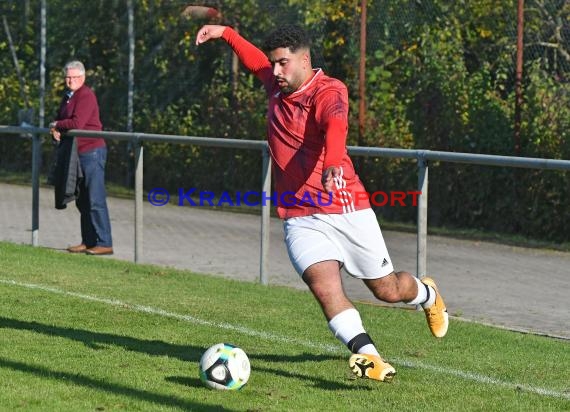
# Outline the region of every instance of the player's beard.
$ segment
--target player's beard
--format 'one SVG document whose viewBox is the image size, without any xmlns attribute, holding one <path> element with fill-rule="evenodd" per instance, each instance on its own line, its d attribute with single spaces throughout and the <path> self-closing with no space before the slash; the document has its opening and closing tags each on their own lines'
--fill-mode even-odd
<svg viewBox="0 0 570 412">
<path fill-rule="evenodd" d="M 292 93 L 297 90 L 302 85 L 303 81 L 301 79 L 297 79 L 294 75 L 289 79 L 287 79 L 282 77 L 278 77 L 277 79 L 279 87 L 280 87 L 281 93 L 285 94 L 289 94 Z"/>
<path fill-rule="evenodd" d="M 286 94 L 286 95 L 291 93 L 295 90 L 286 79 L 278 79 L 278 85 L 280 89 L 281 93 Z"/>
</svg>

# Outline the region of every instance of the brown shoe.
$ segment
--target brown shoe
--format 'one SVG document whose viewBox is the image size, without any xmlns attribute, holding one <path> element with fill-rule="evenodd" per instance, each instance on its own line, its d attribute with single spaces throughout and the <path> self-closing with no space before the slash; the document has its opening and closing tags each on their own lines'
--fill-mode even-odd
<svg viewBox="0 0 570 412">
<path fill-rule="evenodd" d="M 113 253 L 113 247 L 96 246 L 95 247 L 89 248 L 85 250 L 85 253 L 89 255 L 112 255 Z"/>
<path fill-rule="evenodd" d="M 80 245 L 72 246 L 67 248 L 67 251 L 71 253 L 82 253 L 86 251 L 87 250 L 87 246 L 84 244 L 78 244 Z"/>
</svg>

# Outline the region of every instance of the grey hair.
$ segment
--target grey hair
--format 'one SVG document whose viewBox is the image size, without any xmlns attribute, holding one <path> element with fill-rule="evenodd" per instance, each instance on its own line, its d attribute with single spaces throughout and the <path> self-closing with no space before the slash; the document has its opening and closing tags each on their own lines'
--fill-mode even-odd
<svg viewBox="0 0 570 412">
<path fill-rule="evenodd" d="M 85 69 L 84 65 L 81 61 L 77 60 L 72 60 L 65 64 L 65 65 L 63 70 L 65 75 L 66 74 L 68 69 L 75 69 L 80 71 L 81 75 L 85 75 Z"/>
</svg>

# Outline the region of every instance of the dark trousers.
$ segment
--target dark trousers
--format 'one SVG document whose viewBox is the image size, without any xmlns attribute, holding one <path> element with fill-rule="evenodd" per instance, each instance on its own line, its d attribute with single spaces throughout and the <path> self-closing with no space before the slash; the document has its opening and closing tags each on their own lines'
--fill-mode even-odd
<svg viewBox="0 0 570 412">
<path fill-rule="evenodd" d="M 100 147 L 85 153 L 79 154 L 80 165 L 84 176 L 79 185 L 79 196 L 76 201 L 76 205 L 81 215 L 81 229 L 82 243 L 89 247 L 97 246 L 112 247 L 112 240 L 110 220 L 106 199 L 105 180 L 105 166 L 107 154 L 107 147 Z"/>
</svg>

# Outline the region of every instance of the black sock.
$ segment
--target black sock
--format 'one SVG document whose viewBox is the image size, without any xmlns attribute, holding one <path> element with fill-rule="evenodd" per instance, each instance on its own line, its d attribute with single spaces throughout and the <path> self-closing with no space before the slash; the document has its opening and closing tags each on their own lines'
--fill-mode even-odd
<svg viewBox="0 0 570 412">
<path fill-rule="evenodd" d="M 373 341 L 367 333 L 360 333 L 350 340 L 347 344 L 348 349 L 353 353 L 358 353 L 359 350 L 363 347 L 369 344 L 370 344 L 374 345 Z"/>
</svg>

